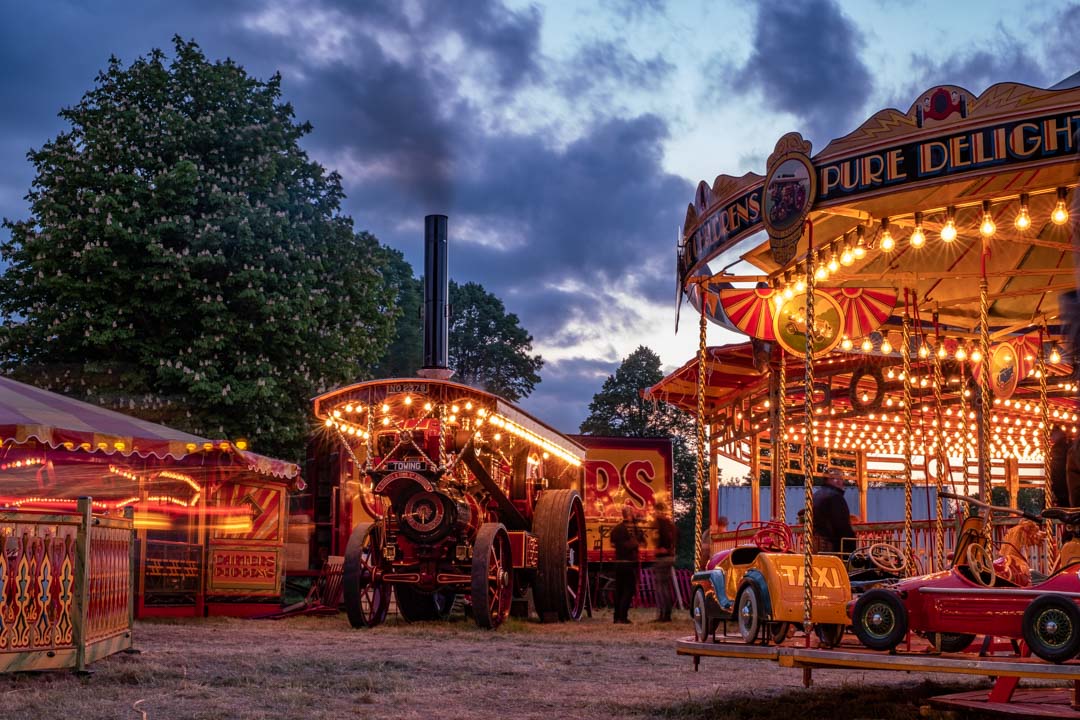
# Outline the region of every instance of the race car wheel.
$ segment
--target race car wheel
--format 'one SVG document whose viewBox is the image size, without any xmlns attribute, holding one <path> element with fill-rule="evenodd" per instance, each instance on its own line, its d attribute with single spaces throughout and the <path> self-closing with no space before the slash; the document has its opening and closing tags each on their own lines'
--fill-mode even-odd
<svg viewBox="0 0 1080 720">
<path fill-rule="evenodd" d="M 763 600 L 757 586 L 751 583 L 745 583 L 738 592 L 735 605 L 736 621 L 739 631 L 744 641 L 749 644 L 756 642 L 762 627 L 762 618 Z"/>
<path fill-rule="evenodd" d="M 898 596 L 893 592 L 882 589 L 872 589 L 861 595 L 856 602 L 853 613 L 853 631 L 863 645 L 874 650 L 892 650 L 905 638 L 908 628 L 907 612 Z"/>
<path fill-rule="evenodd" d="M 975 638 L 975 635 L 968 634 L 948 633 L 929 633 L 927 637 L 935 648 L 941 652 L 950 653 L 954 653 L 961 652 L 971 645 Z"/>
<path fill-rule="evenodd" d="M 841 624 L 815 624 L 814 630 L 820 642 L 822 647 L 831 648 L 840 645 L 847 627 Z"/>
<path fill-rule="evenodd" d="M 788 622 L 773 622 L 768 624 L 767 628 L 769 635 L 769 641 L 775 645 L 781 645 L 788 637 L 792 631 L 792 625 Z"/>
<path fill-rule="evenodd" d="M 698 642 L 707 642 L 713 634 L 719 621 L 711 619 L 708 614 L 707 605 L 703 589 L 697 588 L 694 594 L 691 613 L 694 629 L 695 640 Z"/>
<path fill-rule="evenodd" d="M 1044 595 L 1035 599 L 1025 611 L 1022 622 L 1023 638 L 1033 653 L 1039 657 L 1050 662 L 1060 663 L 1075 657 L 1080 651 L 1080 611 L 1073 600 L 1052 595 Z"/>
</svg>

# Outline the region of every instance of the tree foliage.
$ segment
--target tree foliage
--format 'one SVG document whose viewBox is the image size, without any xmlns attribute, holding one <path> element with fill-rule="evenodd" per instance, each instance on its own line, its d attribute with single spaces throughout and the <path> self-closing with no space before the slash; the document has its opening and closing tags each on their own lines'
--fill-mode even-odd
<svg viewBox="0 0 1080 720">
<path fill-rule="evenodd" d="M 507 313 L 503 301 L 476 283 L 470 282 L 460 285 L 452 281 L 449 284 L 449 300 L 451 307 L 451 317 L 449 325 L 449 364 L 459 382 L 483 389 L 515 402 L 529 395 L 541 379 L 538 374 L 544 363 L 539 355 L 531 355 L 533 337 L 520 325 L 516 314 Z"/>
<path fill-rule="evenodd" d="M 59 113 L 71 127 L 28 155 L 37 172 L 29 193 L 31 219 L 5 223 L 12 235 L 0 248 L 8 267 L 0 280 L 0 364 L 30 381 L 201 434 L 251 438 L 257 450 L 296 458 L 308 430 L 309 398 L 321 390 L 362 376 L 384 352 L 397 312 L 394 295 L 378 270 L 386 255 L 372 236 L 354 233 L 349 219 L 340 214 L 341 178 L 310 160 L 298 144 L 311 125 L 295 122 L 292 106 L 281 101 L 280 77 L 257 80 L 231 61 L 209 62 L 196 44 L 175 39 L 173 59 L 156 49 L 125 68 L 114 56 L 79 103 Z"/>
<path fill-rule="evenodd" d="M 589 405 L 589 415 L 579 426 L 583 434 L 625 437 L 656 437 L 671 438 L 673 446 L 674 497 L 673 502 L 679 534 L 678 556 L 681 564 L 693 563 L 694 555 L 694 510 L 696 490 L 696 431 L 694 417 L 667 403 L 645 400 L 640 393 L 664 378 L 659 356 L 646 346 L 640 346 L 624 359 L 614 374 L 608 377 Z M 702 523 L 708 523 L 707 514 Z M 705 507 L 710 507 L 706 498 Z"/>
</svg>

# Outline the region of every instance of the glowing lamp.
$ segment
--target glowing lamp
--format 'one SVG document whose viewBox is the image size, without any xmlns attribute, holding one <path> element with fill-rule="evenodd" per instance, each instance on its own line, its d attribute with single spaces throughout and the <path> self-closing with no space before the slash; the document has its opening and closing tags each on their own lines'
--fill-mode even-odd
<svg viewBox="0 0 1080 720">
<path fill-rule="evenodd" d="M 957 235 L 957 231 L 955 223 L 955 207 L 948 206 L 946 216 L 946 221 L 940 233 L 941 240 L 946 243 L 950 243 L 956 240 Z"/>
<path fill-rule="evenodd" d="M 1057 193 L 1058 199 L 1054 209 L 1051 214 L 1051 221 L 1058 225 L 1063 225 L 1068 221 L 1069 217 L 1068 211 L 1065 204 L 1065 200 L 1067 191 L 1066 188 L 1058 188 Z"/>
<path fill-rule="evenodd" d="M 1020 208 L 1014 221 L 1014 224 L 1017 230 L 1024 231 L 1030 228 L 1031 222 L 1028 206 L 1029 198 L 1027 194 L 1021 194 L 1019 200 L 1020 204 Z"/>
<path fill-rule="evenodd" d="M 980 225 L 980 234 L 985 238 L 992 237 L 996 231 L 996 225 L 990 210 L 991 206 L 991 202 L 987 200 L 983 202 L 983 212 L 982 221 Z"/>
</svg>

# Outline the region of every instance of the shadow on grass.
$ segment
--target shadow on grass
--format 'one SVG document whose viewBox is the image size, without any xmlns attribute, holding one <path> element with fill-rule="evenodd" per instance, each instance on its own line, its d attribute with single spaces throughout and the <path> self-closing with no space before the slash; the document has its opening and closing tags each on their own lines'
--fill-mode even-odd
<svg viewBox="0 0 1080 720">
<path fill-rule="evenodd" d="M 928 698 L 949 693 L 969 691 L 979 686 L 956 684 L 944 685 L 931 681 L 924 681 L 913 687 L 844 686 L 791 691 L 769 696 L 740 695 L 736 696 L 718 696 L 671 705 L 649 707 L 646 712 L 649 717 L 683 720 L 790 720 L 794 717 L 805 718 L 824 718 L 859 720 L 907 720 L 920 717 L 920 708 L 928 703 Z M 628 709 L 630 715 L 640 708 Z M 928 717 L 938 716 L 932 713 Z"/>
</svg>

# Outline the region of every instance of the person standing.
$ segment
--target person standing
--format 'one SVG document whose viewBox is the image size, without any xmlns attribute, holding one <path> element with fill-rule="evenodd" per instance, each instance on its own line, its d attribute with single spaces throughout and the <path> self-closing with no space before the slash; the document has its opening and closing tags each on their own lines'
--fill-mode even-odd
<svg viewBox="0 0 1080 720">
<path fill-rule="evenodd" d="M 813 531 L 815 552 L 841 552 L 843 539 L 856 537 L 850 518 L 851 514 L 843 493 L 844 479 L 842 471 L 835 467 L 829 467 L 826 472 L 824 483 L 813 495 Z"/>
<path fill-rule="evenodd" d="M 615 550 L 615 593 L 614 624 L 630 624 L 628 613 L 636 590 L 638 579 L 639 545 L 644 542 L 644 536 L 637 524 L 634 510 L 628 505 L 622 508 L 622 521 L 612 530 L 611 541 Z"/>
<path fill-rule="evenodd" d="M 667 503 L 662 500 L 655 500 L 654 507 L 656 516 L 657 540 L 653 573 L 656 590 L 658 613 L 657 622 L 671 622 L 674 602 L 673 589 L 673 573 L 677 543 L 677 529 L 670 515 Z"/>
</svg>

